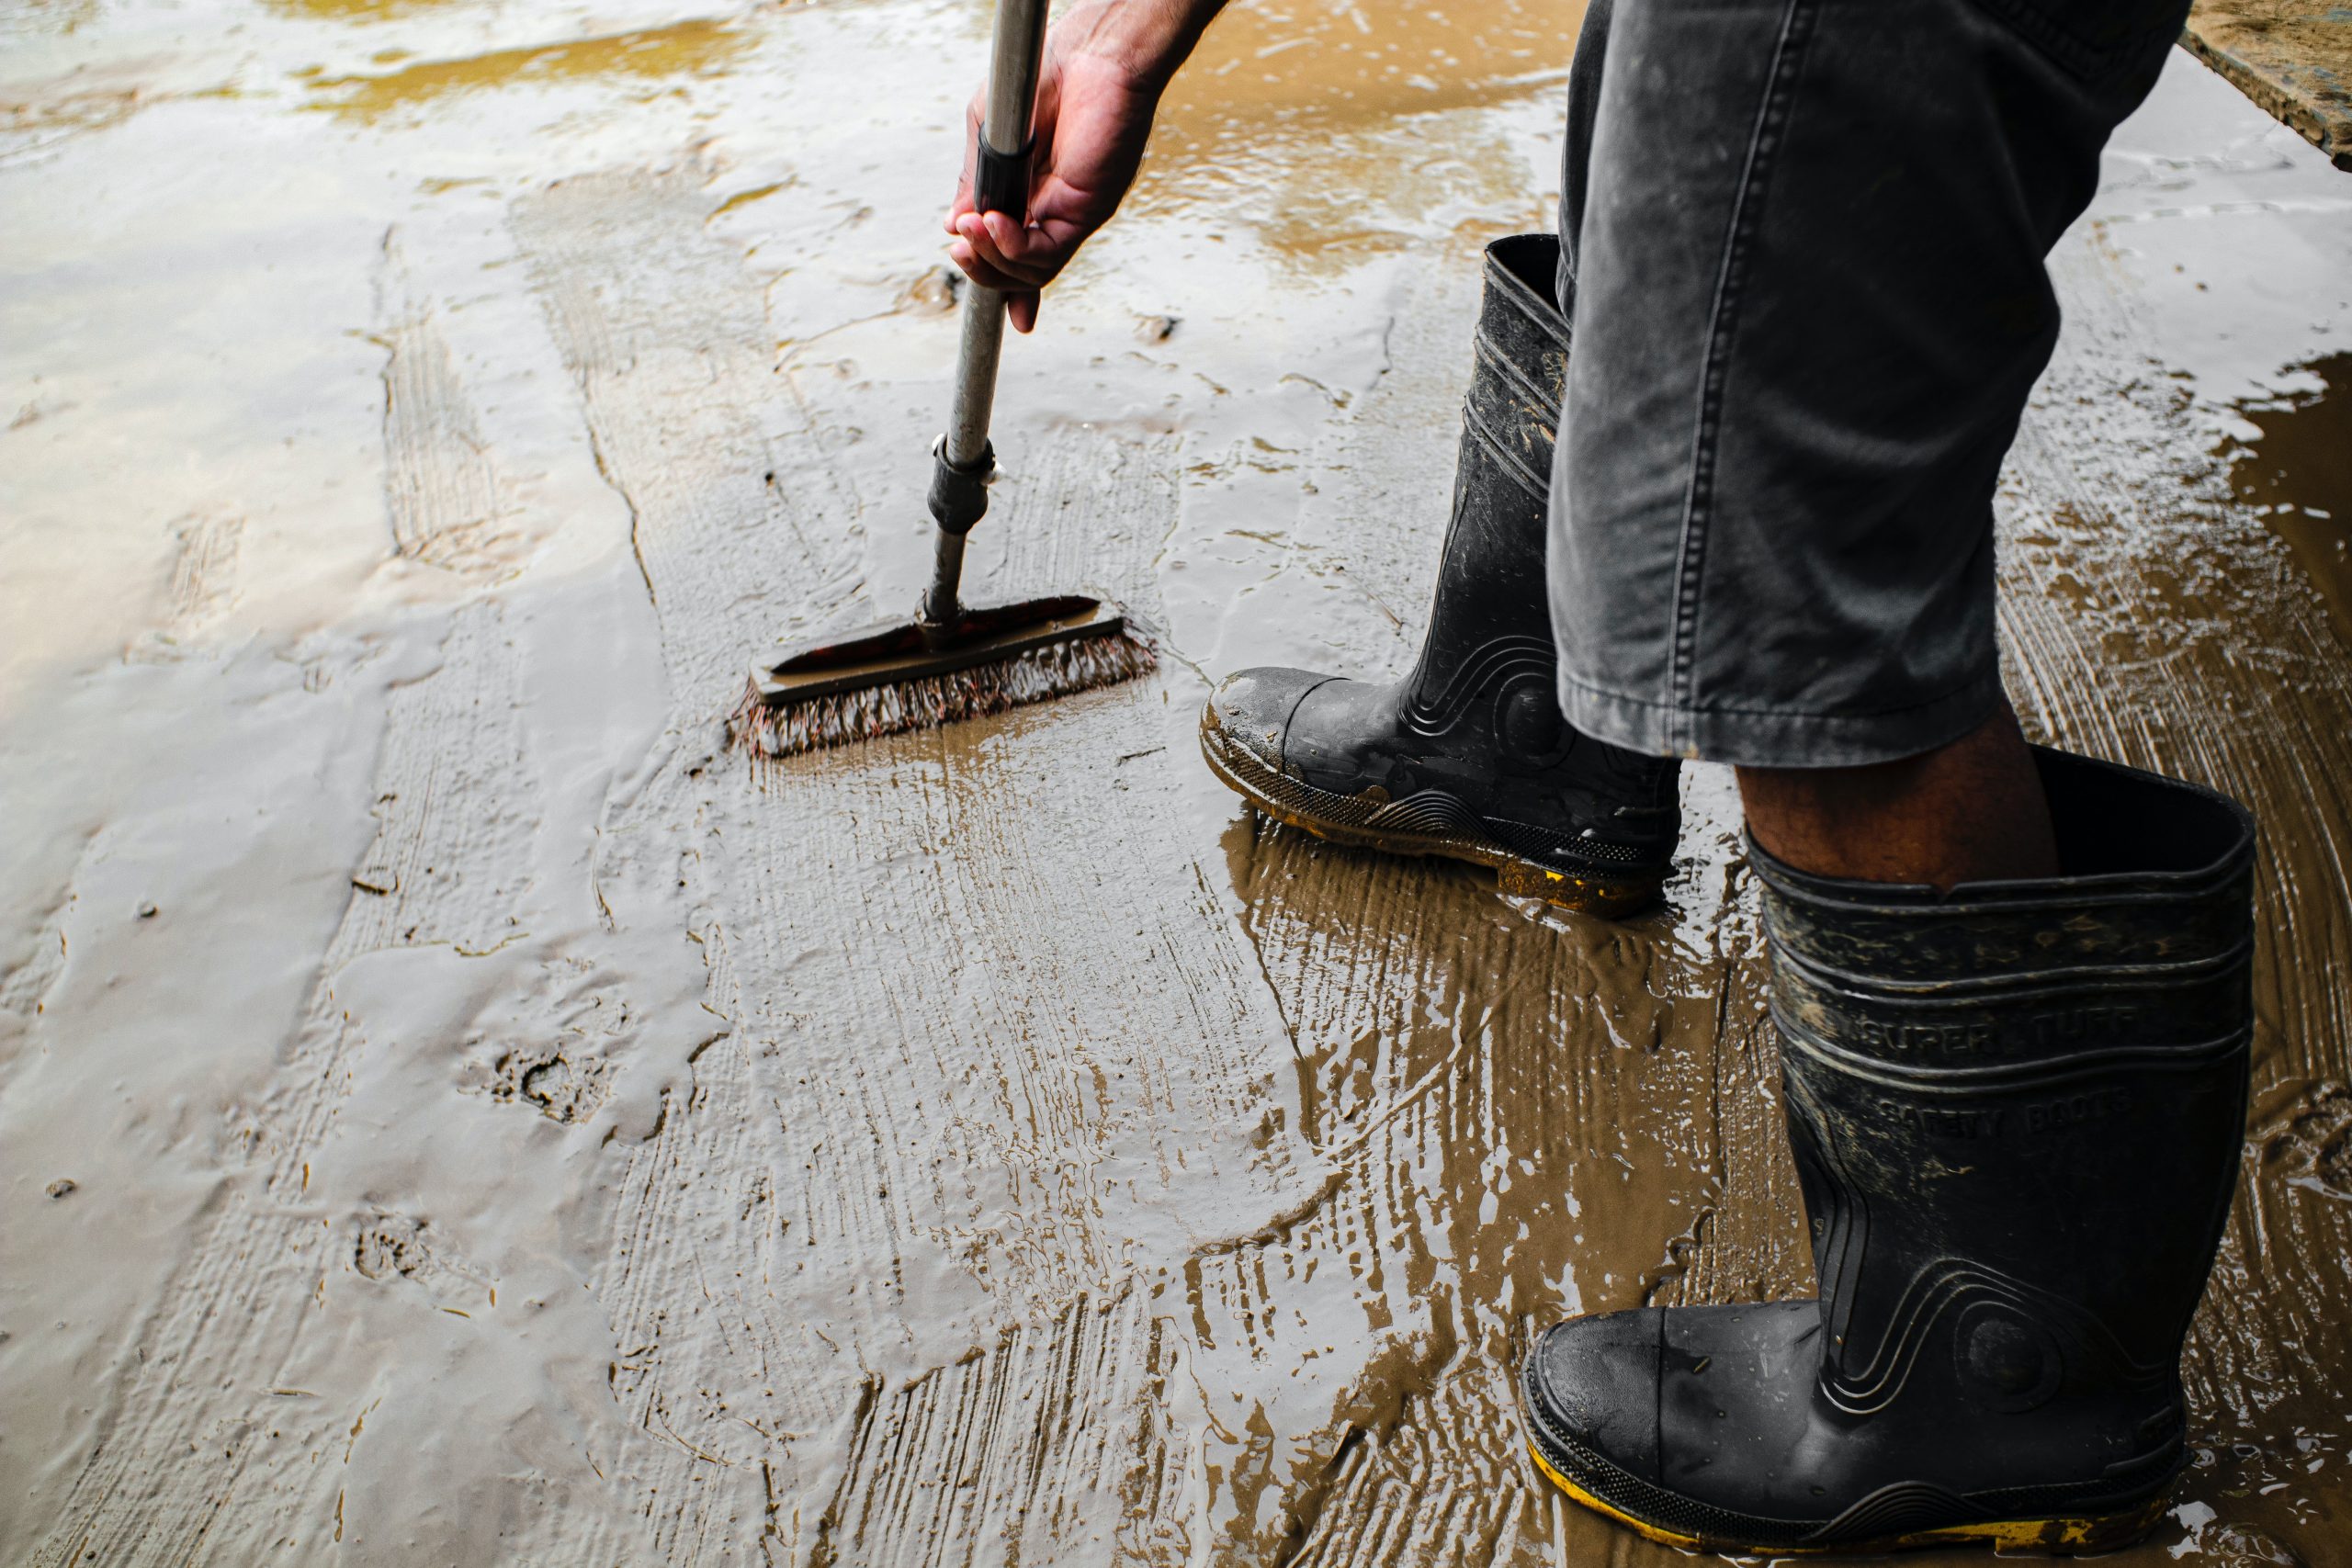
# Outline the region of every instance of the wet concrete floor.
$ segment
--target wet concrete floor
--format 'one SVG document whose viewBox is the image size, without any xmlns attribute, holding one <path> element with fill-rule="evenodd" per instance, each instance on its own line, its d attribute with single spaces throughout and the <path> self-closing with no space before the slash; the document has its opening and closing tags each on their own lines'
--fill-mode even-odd
<svg viewBox="0 0 2352 1568">
<path fill-rule="evenodd" d="M 0 1561 L 38 1562 L 1653 1562 L 1671 1556 L 1553 1502 L 1521 1456 L 1508 1368 L 1528 1332 L 1566 1311 L 1798 1294 L 1809 1287 L 1765 1021 L 1755 902 L 1723 773 L 1688 771 L 1686 840 L 1664 910 L 1616 926 L 1505 901 L 1476 874 L 1332 850 L 1252 819 L 1200 767 L 1191 729 L 1210 679 L 1249 662 L 1398 668 L 1430 593 L 1483 241 L 1549 222 L 1572 4 L 1509 0 L 1411 12 L 1264 0 L 1227 17 L 1177 94 L 1134 209 L 1075 269 L 1007 359 L 997 506 L 973 546 L 987 590 L 1115 592 L 1163 642 L 1157 678 L 957 729 L 756 769 L 718 733 L 756 650 L 910 604 L 926 559 L 921 493 L 955 328 L 936 227 L 987 18 L 972 0 L 869 0 L 689 12 L 670 0 L 529 8 L 466 0 L 7 0 L 0 6 Z M 2352 182 L 2183 55 L 2111 152 L 2098 198 L 2053 258 L 2070 323 L 2004 479 L 2004 634 L 2012 692 L 2037 735 L 2232 788 L 2264 818 L 2256 1095 L 2238 1206 L 2188 1356 L 2198 1457 L 2173 1516 L 2128 1562 L 2319 1565 L 2352 1558 L 2352 615 L 2346 615 Z"/>
</svg>

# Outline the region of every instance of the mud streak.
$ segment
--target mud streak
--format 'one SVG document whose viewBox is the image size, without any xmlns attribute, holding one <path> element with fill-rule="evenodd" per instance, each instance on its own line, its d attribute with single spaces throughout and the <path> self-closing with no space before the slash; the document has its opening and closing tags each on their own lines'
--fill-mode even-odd
<svg viewBox="0 0 2352 1568">
<path fill-rule="evenodd" d="M 612 1388 L 653 1440 L 636 1475 L 664 1561 L 715 1561 L 755 1512 L 772 1556 L 866 1562 L 1049 1561 L 1118 1532 L 1130 1497 L 1172 1470 L 1149 1415 L 1159 1329 L 1141 1284 L 1184 1244 L 1165 1216 L 1262 1213 L 1296 1181 L 1284 1144 L 1253 1147 L 1284 1036 L 1168 817 L 1168 775 L 1136 768 L 1118 790 L 1070 789 L 1058 761 L 1159 751 L 1162 701 L 1148 682 L 819 761 L 763 768 L 713 753 L 713 725 L 793 602 L 826 599 L 851 567 L 807 542 L 844 540 L 859 505 L 830 475 L 828 432 L 772 371 L 758 294 L 739 256 L 705 233 L 708 200 L 692 182 L 620 175 L 569 182 L 518 209 L 515 223 L 579 382 L 603 471 L 628 501 L 675 694 L 677 758 L 606 829 L 611 840 L 679 864 L 697 904 L 713 1009 L 735 1029 L 699 1060 L 651 1143 L 629 1154 L 608 1267 L 595 1284 L 624 1348 Z M 1007 593 L 1072 579 L 1127 592 L 1148 618 L 1148 570 L 1174 505 L 1166 454 L 1093 432 L 1048 433 L 999 488 L 990 525 L 1008 542 L 980 581 Z M 1093 845 L 1077 874 L 1055 846 Z"/>
</svg>

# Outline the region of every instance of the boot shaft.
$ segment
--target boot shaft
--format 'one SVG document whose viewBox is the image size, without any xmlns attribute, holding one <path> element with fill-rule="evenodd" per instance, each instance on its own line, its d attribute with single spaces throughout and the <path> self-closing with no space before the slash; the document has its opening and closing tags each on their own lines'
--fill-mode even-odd
<svg viewBox="0 0 2352 1568">
<path fill-rule="evenodd" d="M 1476 432 L 1487 457 L 1499 464 L 1541 506 L 1548 498 L 1554 446 L 1566 387 L 1571 330 L 1551 292 L 1560 250 L 1556 236 L 1527 233 L 1492 242 L 1485 252 L 1485 285 L 1476 341 L 1473 381 L 1465 406 L 1465 435 Z"/>
<path fill-rule="evenodd" d="M 1440 736 L 1464 720 L 1490 721 L 1514 748 L 1538 754 L 1550 750 L 1565 734 L 1552 690 L 1555 658 L 1545 592 L 1545 521 L 1553 447 L 1566 381 L 1568 327 L 1548 294 L 1560 249 L 1555 236 L 1530 233 L 1493 242 L 1486 250 L 1484 291 L 1457 457 L 1453 499 L 1432 608 L 1419 659 L 1404 689 L 1407 721 L 1422 733 Z"/>
<path fill-rule="evenodd" d="M 2105 1407 L 2114 1421 L 2163 1423 L 2178 1406 L 2177 1356 L 2225 1222 L 2240 1153 L 2251 1028 L 2252 818 L 2233 801 L 2188 784 L 2087 759 L 2036 750 L 2065 868 L 2059 878 L 1931 890 L 1812 878 L 1753 851 L 1762 882 L 1792 1138 L 1813 1232 L 1824 1325 L 1820 1394 L 1839 1410 L 1863 1416 L 1919 1394 L 1984 1412 L 2019 1413 L 2063 1400 Z"/>
</svg>

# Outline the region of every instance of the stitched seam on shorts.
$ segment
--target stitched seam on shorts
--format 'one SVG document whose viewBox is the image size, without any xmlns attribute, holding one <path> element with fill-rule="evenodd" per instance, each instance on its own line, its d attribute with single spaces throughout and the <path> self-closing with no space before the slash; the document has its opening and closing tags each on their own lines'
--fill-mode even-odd
<svg viewBox="0 0 2352 1568">
<path fill-rule="evenodd" d="M 1781 143 L 1797 72 L 1820 0 L 1789 0 L 1735 203 L 1710 321 L 1677 574 L 1668 703 L 1651 705 L 1686 713 L 1693 711 L 1698 604 L 1713 492 L 1714 467 L 1728 355 L 1748 254 L 1758 223 L 1772 159 Z M 1673 739 L 1678 747 L 1689 748 L 1695 737 L 1686 723 Z"/>
<path fill-rule="evenodd" d="M 1933 707 L 1962 696 L 1990 679 L 1997 681 L 1997 671 L 1975 675 L 1937 695 L 1911 703 L 1873 709 L 1833 711 L 1714 705 L 1702 707 L 1634 696 L 1580 680 L 1563 671 L 1558 679 L 1577 690 L 1611 702 L 1691 717 L 1714 716 L 1780 718 L 1818 722 L 1845 722 L 1891 717 Z"/>
</svg>

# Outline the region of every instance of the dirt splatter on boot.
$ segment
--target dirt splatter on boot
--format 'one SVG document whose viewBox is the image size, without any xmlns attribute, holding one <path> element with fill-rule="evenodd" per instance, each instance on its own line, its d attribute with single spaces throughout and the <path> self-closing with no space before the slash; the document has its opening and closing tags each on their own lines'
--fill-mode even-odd
<svg viewBox="0 0 2352 1568">
<path fill-rule="evenodd" d="M 2064 869 L 2056 879 L 1964 886 L 1949 892 L 1811 877 L 1750 848 L 1762 880 L 1787 1112 L 1820 1284 L 1818 1301 L 1645 1310 L 1569 1320 L 1536 1339 L 1521 1370 L 1531 1446 L 1542 1471 L 1571 1496 L 1663 1542 L 1726 1551 L 1858 1552 L 1966 1540 L 2061 1552 L 2105 1551 L 2134 1540 L 2161 1517 L 2186 1455 L 2179 1354 L 2227 1215 L 2240 1157 L 2252 1023 L 2252 818 L 2225 796 L 2150 773 L 2038 750 Z"/>
<path fill-rule="evenodd" d="M 1544 531 L 1554 439 L 1566 369 L 1568 330 L 1551 296 L 1559 247 L 1552 235 L 1522 235 L 1496 242 L 1487 249 L 1486 289 L 1439 585 L 1419 660 L 1402 682 L 1378 684 L 1286 668 L 1247 669 L 1225 680 L 1203 712 L 1202 745 L 1209 765 L 1222 781 L 1277 819 L 1334 841 L 1407 854 L 1439 854 L 1495 868 L 1503 890 L 1594 913 L 1626 914 L 1653 900 L 1669 865 L 1679 828 L 1677 762 L 1641 756 L 1577 733 L 1556 708 L 1554 650 L 1544 590 Z"/>
</svg>

